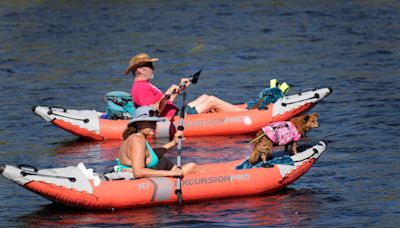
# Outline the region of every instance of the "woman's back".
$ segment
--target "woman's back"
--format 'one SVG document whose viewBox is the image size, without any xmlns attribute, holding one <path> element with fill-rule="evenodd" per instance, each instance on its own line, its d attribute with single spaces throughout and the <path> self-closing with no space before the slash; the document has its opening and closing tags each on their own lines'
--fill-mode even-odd
<svg viewBox="0 0 400 228">
<path fill-rule="evenodd" d="M 118 157 L 121 163 L 128 166 L 132 166 L 132 161 L 135 156 L 135 153 L 140 153 L 144 151 L 145 155 L 146 162 L 145 163 L 147 166 L 151 161 L 151 157 L 149 156 L 149 152 L 146 145 L 146 140 L 137 133 L 135 133 L 130 135 L 127 139 L 123 141 L 120 147 Z"/>
</svg>

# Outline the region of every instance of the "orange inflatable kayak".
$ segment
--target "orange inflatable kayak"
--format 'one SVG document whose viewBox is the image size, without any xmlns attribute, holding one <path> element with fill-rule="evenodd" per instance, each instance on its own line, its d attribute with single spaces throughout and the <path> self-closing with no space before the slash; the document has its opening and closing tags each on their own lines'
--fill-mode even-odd
<svg viewBox="0 0 400 228">
<path fill-rule="evenodd" d="M 72 166 L 62 168 L 46 169 L 40 170 L 26 165 L 20 166 L 0 165 L 0 172 L 4 177 L 41 196 L 52 201 L 70 206 L 91 209 L 117 209 L 166 204 L 173 204 L 177 202 L 177 197 L 175 193 L 175 186 L 177 179 L 165 177 L 133 179 L 125 177 L 133 174 L 125 172 L 101 174 L 93 173 L 92 169 L 86 169 L 82 163 L 76 167 Z M 244 169 L 235 168 L 244 161 L 240 160 L 224 163 L 199 165 L 208 172 L 200 174 L 188 174 L 182 179 L 181 186 L 184 203 L 196 201 L 206 201 L 216 199 L 260 195 L 279 191 L 295 181 L 307 172 L 315 162 L 326 149 L 326 143 L 321 141 L 317 144 L 291 157 L 293 164 L 277 164 L 267 167 Z M 126 179 L 121 180 L 122 176 Z"/>
<path fill-rule="evenodd" d="M 184 123 L 185 133 L 185 137 L 198 136 L 225 135 L 245 134 L 256 132 L 257 130 L 271 122 L 278 121 L 284 121 L 311 109 L 317 103 L 329 95 L 333 91 L 329 88 L 321 88 L 292 95 L 286 96 L 269 105 L 267 110 L 261 110 L 253 109 L 240 112 L 208 113 L 204 114 L 186 115 Z M 93 110 L 76 110 L 56 107 L 38 106 L 34 106 L 32 109 L 34 113 L 41 117 L 45 120 L 73 134 L 86 139 L 95 140 L 122 139 L 122 134 L 127 125 L 128 120 L 114 120 L 101 118 L 103 113 Z M 170 121 L 160 122 L 157 124 L 156 137 L 168 137 L 175 132 L 175 126 L 178 126 L 179 120 L 179 116 L 175 116 Z M 240 106 L 245 107 L 245 105 Z"/>
</svg>

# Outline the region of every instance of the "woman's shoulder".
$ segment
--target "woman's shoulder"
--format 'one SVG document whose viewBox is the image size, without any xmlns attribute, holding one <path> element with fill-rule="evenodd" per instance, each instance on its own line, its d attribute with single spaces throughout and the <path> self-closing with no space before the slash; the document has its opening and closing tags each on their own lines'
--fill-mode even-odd
<svg viewBox="0 0 400 228">
<path fill-rule="evenodd" d="M 143 149 L 140 149 L 145 147 L 145 139 L 139 135 L 135 133 L 131 135 L 122 143 L 121 148 L 122 153 L 129 154 L 135 153 L 135 151 L 141 150 Z"/>
<path fill-rule="evenodd" d="M 134 133 L 132 134 L 126 139 L 128 143 L 140 143 L 145 142 L 145 140 L 141 135 L 137 133 Z"/>
</svg>

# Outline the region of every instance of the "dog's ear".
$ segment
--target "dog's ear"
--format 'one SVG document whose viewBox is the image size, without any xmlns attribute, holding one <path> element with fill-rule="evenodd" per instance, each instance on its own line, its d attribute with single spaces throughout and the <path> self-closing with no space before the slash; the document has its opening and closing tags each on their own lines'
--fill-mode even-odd
<svg viewBox="0 0 400 228">
<path fill-rule="evenodd" d="M 317 113 L 314 113 L 310 114 L 318 118 L 319 116 L 319 114 Z"/>
<path fill-rule="evenodd" d="M 310 115 L 305 115 L 303 118 L 303 123 L 307 123 L 310 117 Z"/>
</svg>

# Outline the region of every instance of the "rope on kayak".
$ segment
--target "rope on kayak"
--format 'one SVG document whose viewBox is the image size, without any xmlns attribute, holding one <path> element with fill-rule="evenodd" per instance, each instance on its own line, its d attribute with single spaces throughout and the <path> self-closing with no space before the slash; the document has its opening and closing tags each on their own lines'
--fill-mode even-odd
<svg viewBox="0 0 400 228">
<path fill-rule="evenodd" d="M 53 108 L 62 109 L 64 113 L 65 112 L 66 114 L 67 110 L 67 109 L 63 107 L 59 106 L 49 106 L 49 109 L 52 110 Z"/>
<path fill-rule="evenodd" d="M 27 171 L 21 171 L 21 175 L 24 176 L 33 175 L 45 177 L 52 178 L 63 179 L 67 179 L 71 182 L 76 182 L 76 178 L 72 177 L 58 176 L 49 175 L 36 173 L 32 173 Z"/>
<path fill-rule="evenodd" d="M 297 102 L 302 102 L 308 100 L 314 99 L 316 98 L 320 98 L 320 95 L 317 93 L 315 93 L 313 97 L 304 99 L 302 100 L 295 101 L 286 103 L 282 102 L 282 106 L 286 106 L 292 104 L 299 103 Z"/>
<path fill-rule="evenodd" d="M 314 148 L 313 149 L 313 154 L 312 154 L 309 156 L 303 159 L 299 160 L 292 160 L 295 162 L 301 162 L 307 160 L 317 154 L 318 154 L 318 150 Z"/>
<path fill-rule="evenodd" d="M 17 168 L 21 169 L 22 170 L 34 172 L 38 172 L 38 169 L 35 167 L 30 165 L 24 164 L 20 164 L 16 166 L 18 167 Z"/>
<path fill-rule="evenodd" d="M 75 182 L 76 180 L 76 178 L 72 177 L 59 176 L 53 175 L 39 174 L 37 168 L 33 166 L 25 164 L 20 164 L 16 167 L 22 170 L 20 173 L 22 176 L 33 175 L 41 176 L 45 177 L 56 178 L 63 179 L 67 179 L 71 182 Z"/>
<path fill-rule="evenodd" d="M 85 123 L 88 123 L 89 121 L 89 119 L 87 118 L 84 119 L 76 118 L 68 116 L 62 115 L 55 113 L 50 109 L 47 113 L 49 115 L 53 115 L 66 118 L 75 120 L 82 121 Z"/>
<path fill-rule="evenodd" d="M 20 173 L 22 176 L 33 175 L 45 177 L 63 179 L 67 179 L 71 182 L 76 182 L 76 178 L 72 177 L 59 176 L 55 175 L 49 175 L 36 173 L 38 172 L 38 169 L 35 167 L 30 165 L 24 164 L 20 164 L 16 167 L 22 170 Z"/>
</svg>

